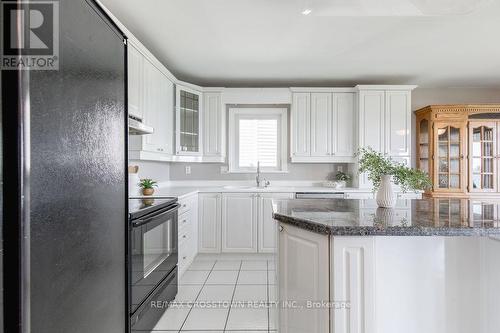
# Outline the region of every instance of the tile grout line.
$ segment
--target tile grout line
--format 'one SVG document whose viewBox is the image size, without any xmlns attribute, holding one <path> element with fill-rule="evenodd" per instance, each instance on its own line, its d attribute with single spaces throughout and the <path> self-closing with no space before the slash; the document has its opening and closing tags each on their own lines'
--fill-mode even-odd
<svg viewBox="0 0 500 333">
<path fill-rule="evenodd" d="M 178 332 L 181 332 L 194 306 L 194 302 L 195 304 L 197 300 L 202 291 L 206 284 L 217 262 L 217 260 L 216 259 L 204 282 L 194 301 L 193 300 L 193 305 L 189 310 L 189 311 L 184 320 Z"/>
<path fill-rule="evenodd" d="M 269 262 L 270 261 L 266 260 L 266 269 L 267 267 L 266 274 L 266 280 L 267 282 L 266 287 L 267 301 L 266 305 L 267 307 L 267 323 L 268 333 L 270 330 L 270 304 L 269 283 Z"/>
<path fill-rule="evenodd" d="M 241 260 L 240 265 L 235 283 L 231 300 L 229 304 L 229 308 L 225 323 L 223 330 L 224 333 L 226 330 L 229 317 L 231 311 L 232 305 L 234 299 L 235 291 L 236 290 L 238 281 L 242 266 L 243 260 Z"/>
</svg>

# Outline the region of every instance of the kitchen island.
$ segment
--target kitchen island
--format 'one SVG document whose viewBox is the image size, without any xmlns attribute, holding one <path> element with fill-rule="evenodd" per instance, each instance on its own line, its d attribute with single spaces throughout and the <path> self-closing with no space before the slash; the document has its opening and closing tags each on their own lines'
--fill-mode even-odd
<svg viewBox="0 0 500 333">
<path fill-rule="evenodd" d="M 491 333 L 500 331 L 500 293 L 497 287 L 500 280 L 500 201 L 439 198 L 440 199 L 399 200 L 394 209 L 378 209 L 374 200 L 353 200 L 343 199 L 321 200 L 277 200 L 273 202 L 273 217 L 279 224 L 278 266 L 279 296 L 279 320 L 280 333 L 311 332 L 375 332 L 379 333 L 416 332 L 444 333 L 471 332 Z"/>
</svg>

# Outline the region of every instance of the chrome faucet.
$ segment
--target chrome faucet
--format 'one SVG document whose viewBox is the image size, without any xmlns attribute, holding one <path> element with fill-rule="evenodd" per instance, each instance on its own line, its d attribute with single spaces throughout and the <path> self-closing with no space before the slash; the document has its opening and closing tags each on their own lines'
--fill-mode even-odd
<svg viewBox="0 0 500 333">
<path fill-rule="evenodd" d="M 270 185 L 270 183 L 268 180 L 261 178 L 260 165 L 260 161 L 258 161 L 257 164 L 257 168 L 256 183 L 257 187 L 261 187 L 261 183 L 265 184 L 264 185 L 264 187 L 266 187 Z"/>
</svg>

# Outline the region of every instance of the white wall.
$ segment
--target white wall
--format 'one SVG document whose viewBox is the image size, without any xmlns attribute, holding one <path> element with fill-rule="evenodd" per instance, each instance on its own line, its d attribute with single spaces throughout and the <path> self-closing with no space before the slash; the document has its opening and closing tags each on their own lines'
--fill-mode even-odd
<svg viewBox="0 0 500 333">
<path fill-rule="evenodd" d="M 170 180 L 255 180 L 255 173 L 245 174 L 222 174 L 220 169 L 223 164 L 207 164 L 185 163 L 172 163 L 170 169 Z M 266 179 L 271 180 L 288 180 L 323 181 L 329 179 L 333 179 L 337 171 L 337 164 L 299 164 L 289 163 L 288 168 L 289 172 L 284 174 L 276 173 L 263 174 Z M 191 168 L 191 174 L 185 175 L 185 167 L 189 165 Z M 338 166 L 342 166 L 345 173 L 347 170 L 347 164 L 338 164 Z"/>
<path fill-rule="evenodd" d="M 129 166 L 136 165 L 140 167 L 138 172 L 140 178 L 150 178 L 158 182 L 165 182 L 169 180 L 170 176 L 170 164 L 163 162 L 147 161 L 129 160 Z"/>
<path fill-rule="evenodd" d="M 500 103 L 500 88 L 416 88 L 412 94 L 412 111 L 432 104 L 463 104 L 486 103 Z"/>
</svg>

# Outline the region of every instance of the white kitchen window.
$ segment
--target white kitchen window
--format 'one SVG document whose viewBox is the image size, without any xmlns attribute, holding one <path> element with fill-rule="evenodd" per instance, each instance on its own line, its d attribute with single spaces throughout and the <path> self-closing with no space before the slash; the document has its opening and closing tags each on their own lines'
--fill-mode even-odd
<svg viewBox="0 0 500 333">
<path fill-rule="evenodd" d="M 242 173 L 251 172 L 255 172 L 259 161 L 262 172 L 287 172 L 287 135 L 286 131 L 287 127 L 287 108 L 229 108 L 229 172 Z"/>
</svg>

